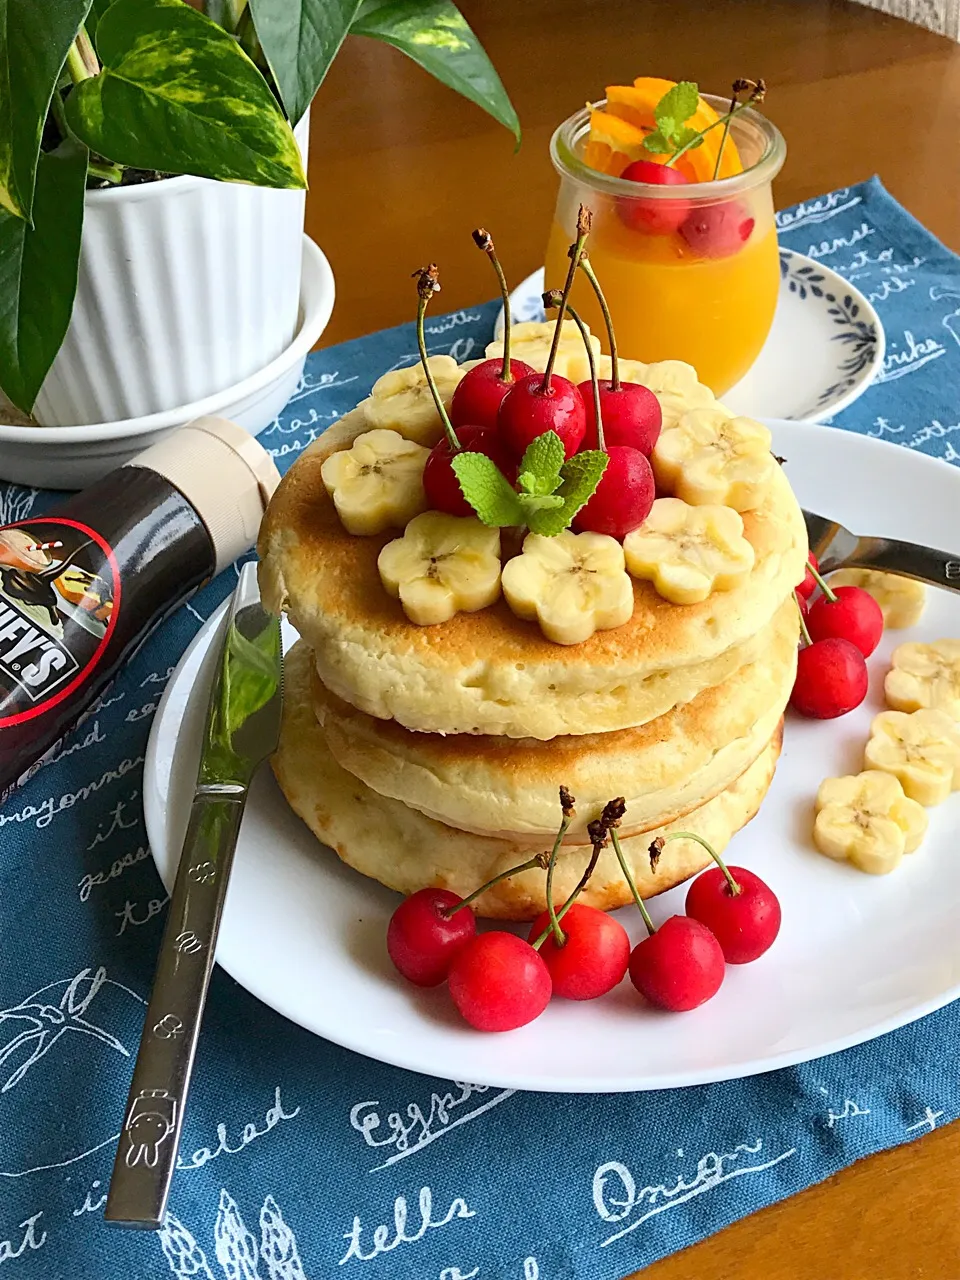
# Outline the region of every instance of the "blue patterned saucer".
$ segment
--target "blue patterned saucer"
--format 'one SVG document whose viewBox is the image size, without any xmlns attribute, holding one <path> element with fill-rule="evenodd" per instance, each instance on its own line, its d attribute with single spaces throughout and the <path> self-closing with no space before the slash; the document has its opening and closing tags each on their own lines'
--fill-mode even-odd
<svg viewBox="0 0 960 1280">
<path fill-rule="evenodd" d="M 769 337 L 753 366 L 739 383 L 722 397 L 728 408 L 754 417 L 823 422 L 849 406 L 867 389 L 884 363 L 885 341 L 882 325 L 872 305 L 856 288 L 832 270 L 806 256 L 782 247 L 780 251 L 781 282 L 777 310 Z M 543 287 L 543 269 L 526 278 L 510 296 L 514 321 L 544 319 L 540 298 Z M 502 312 L 497 322 L 497 333 L 502 329 Z"/>
</svg>

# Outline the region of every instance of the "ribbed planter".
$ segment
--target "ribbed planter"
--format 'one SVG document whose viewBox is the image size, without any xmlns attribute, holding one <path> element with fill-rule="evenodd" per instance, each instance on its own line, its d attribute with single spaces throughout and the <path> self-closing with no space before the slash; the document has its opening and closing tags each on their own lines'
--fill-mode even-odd
<svg viewBox="0 0 960 1280">
<path fill-rule="evenodd" d="M 40 390 L 34 410 L 37 421 L 46 426 L 99 424 L 165 411 L 209 396 L 251 376 L 281 354 L 292 340 L 297 324 L 305 198 L 304 191 L 276 190 L 185 176 L 133 186 L 87 192 L 76 301 L 64 343 Z M 306 116 L 295 132 L 306 160 L 308 120 Z"/>
</svg>

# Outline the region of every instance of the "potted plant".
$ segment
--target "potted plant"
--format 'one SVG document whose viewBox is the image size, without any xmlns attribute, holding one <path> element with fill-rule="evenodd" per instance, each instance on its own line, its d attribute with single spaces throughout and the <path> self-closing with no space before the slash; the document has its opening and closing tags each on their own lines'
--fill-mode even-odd
<svg viewBox="0 0 960 1280">
<path fill-rule="evenodd" d="M 449 0 L 206 0 L 200 10 L 180 0 L 44 0 L 44 4 L 7 6 L 0 43 L 0 78 L 12 109 L 0 112 L 0 388 L 16 408 L 48 426 L 112 421 L 177 407 L 234 384 L 268 363 L 291 341 L 297 318 L 304 201 L 306 132 L 310 103 L 347 34 L 368 36 L 399 48 L 431 74 L 482 107 L 520 138 L 516 114 L 493 67 L 464 18 Z"/>
</svg>

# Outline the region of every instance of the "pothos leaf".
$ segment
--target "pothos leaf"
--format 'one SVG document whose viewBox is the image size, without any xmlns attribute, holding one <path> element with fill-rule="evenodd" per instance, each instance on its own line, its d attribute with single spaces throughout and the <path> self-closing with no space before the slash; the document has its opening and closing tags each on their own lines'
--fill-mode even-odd
<svg viewBox="0 0 960 1280">
<path fill-rule="evenodd" d="M 262 74 L 229 34 L 179 0 L 116 0 L 104 12 L 97 26 L 97 50 L 104 67 L 99 75 L 77 84 L 65 102 L 68 125 L 93 151 L 117 163 L 172 173 L 187 173 L 216 179 L 244 181 L 263 186 L 303 188 L 306 184 L 297 142 Z"/>
</svg>

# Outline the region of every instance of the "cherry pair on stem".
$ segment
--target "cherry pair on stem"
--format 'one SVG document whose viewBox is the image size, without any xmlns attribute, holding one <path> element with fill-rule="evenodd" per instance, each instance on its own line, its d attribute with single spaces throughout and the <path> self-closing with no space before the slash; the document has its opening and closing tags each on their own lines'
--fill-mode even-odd
<svg viewBox="0 0 960 1280">
<path fill-rule="evenodd" d="M 876 600 L 864 589 L 854 586 L 830 587 L 820 574 L 816 558 L 810 552 L 805 578 L 796 590 L 804 648 L 800 650 L 791 704 L 799 713 L 809 718 L 832 719 L 845 714 L 862 704 L 868 689 L 868 673 L 865 659 L 873 653 L 880 641 L 883 630 L 883 614 Z M 810 598 L 818 586 L 823 593 L 811 605 Z"/>
<path fill-rule="evenodd" d="M 607 803 L 600 818 L 588 824 L 592 855 L 576 887 L 559 909 L 553 905 L 553 877 L 560 848 L 575 811 L 573 797 L 561 787 L 562 820 L 550 855 L 541 854 L 500 874 L 465 899 L 443 889 L 421 889 L 397 907 L 388 930 L 388 951 L 400 973 L 418 985 L 433 986 L 447 978 L 451 997 L 464 1019 L 478 1030 L 509 1031 L 536 1019 L 554 995 L 577 1000 L 594 999 L 614 989 L 629 970 L 633 985 L 654 1005 L 673 1011 L 692 1010 L 713 996 L 721 985 L 726 964 L 749 963 L 771 946 L 780 928 L 780 907 L 775 895 L 761 879 L 743 868 L 728 867 L 705 839 L 693 833 L 677 832 L 653 842 L 649 850 L 653 868 L 670 839 L 695 839 L 718 864 L 698 877 L 688 890 L 684 915 L 673 916 L 656 929 L 640 896 L 616 833 L 626 808 L 622 798 Z M 547 868 L 547 910 L 532 924 L 527 940 L 498 929 L 478 935 L 470 903 L 503 879 L 536 867 Z M 649 935 L 632 949 L 623 925 L 601 911 L 576 901 L 591 877 L 609 838 Z"/>
</svg>

